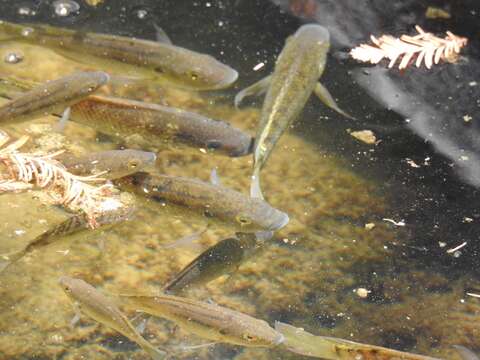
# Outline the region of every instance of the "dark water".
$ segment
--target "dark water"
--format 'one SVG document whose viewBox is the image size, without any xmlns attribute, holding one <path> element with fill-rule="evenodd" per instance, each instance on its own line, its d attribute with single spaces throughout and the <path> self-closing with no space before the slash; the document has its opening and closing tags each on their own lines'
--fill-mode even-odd
<svg viewBox="0 0 480 360">
<path fill-rule="evenodd" d="M 332 48 L 327 67 L 322 79 L 344 110 L 354 115 L 357 120 L 348 120 L 326 109 L 315 99 L 310 100 L 294 131 L 309 142 L 343 159 L 354 173 L 378 183 L 376 191 L 388 198 L 389 218 L 403 221 L 401 244 L 388 254 L 393 258 L 380 268 L 364 263 L 358 277 L 374 289 L 368 303 L 381 305 L 393 302 L 384 287 L 384 279 L 400 279 L 408 266 L 432 277 L 441 276 L 448 281 L 426 290 L 441 293 L 450 291 L 461 277 L 463 284 L 472 283 L 472 288 L 465 287 L 464 292 L 475 292 L 480 272 L 480 227 L 479 193 L 480 129 L 480 60 L 480 6 L 477 1 L 347 1 L 343 2 L 313 1 L 300 3 L 317 3 L 316 12 L 296 16 L 289 10 L 292 4 L 287 1 L 220 0 L 202 1 L 108 1 L 94 8 L 82 4 L 79 13 L 65 17 L 55 16 L 50 1 L 1 1 L 2 19 L 15 22 L 36 22 L 78 29 L 155 39 L 155 24 L 163 28 L 175 44 L 207 53 L 239 70 L 240 78 L 232 89 L 206 95 L 213 98 L 230 99 L 238 90 L 270 73 L 287 37 L 303 23 L 317 21 L 328 26 L 332 34 Z M 410 32 L 414 24 L 419 24 L 429 31 L 440 34 L 447 30 L 469 38 L 469 46 L 462 52 L 463 58 L 458 65 L 440 65 L 430 71 L 413 69 L 404 73 L 394 70 L 388 75 L 382 72 L 382 66 L 368 68 L 344 58 L 349 47 L 368 39 L 369 34 L 397 34 Z M 376 328 L 383 345 L 411 351 L 427 337 L 435 345 L 434 332 L 406 328 L 381 336 L 382 328 Z M 333 315 L 339 309 L 326 309 L 306 320 L 311 330 L 334 329 L 339 319 Z M 347 133 L 346 129 L 373 129 L 381 142 L 373 148 L 357 142 Z M 436 6 L 448 9 L 452 16 L 451 20 L 424 20 L 426 6 Z M 399 86 L 396 93 L 381 93 L 377 72 Z M 269 318 L 296 319 L 294 310 L 289 313 L 271 311 Z M 403 94 L 419 101 L 415 104 L 401 102 L 399 106 L 390 105 Z M 305 304 L 319 302 L 320 293 L 312 288 L 311 297 L 304 299 Z M 19 16 L 18 8 L 25 6 L 36 12 L 34 16 Z M 438 115 L 436 119 L 421 114 L 425 108 L 432 108 Z M 454 254 L 445 251 L 465 242 L 466 246 Z M 224 350 L 215 354 L 229 358 L 235 355 Z M 463 122 L 462 117 L 467 114 L 473 118 L 468 125 Z M 469 161 L 459 160 L 461 153 L 468 153 Z M 260 62 L 266 65 L 258 71 L 251 70 Z M 426 283 L 412 280 L 409 286 L 414 287 Z M 478 323 L 480 314 L 476 313 L 469 320 Z M 373 279 L 375 271 L 381 273 L 382 279 Z M 479 86 L 468 86 L 472 81 L 479 81 Z M 261 105 L 261 100 L 253 100 L 250 104 Z M 456 298 L 464 298 L 466 293 L 457 293 Z M 421 167 L 412 167 L 410 159 Z M 410 118 L 413 123 L 406 123 L 404 118 Z M 403 289 L 397 289 L 399 299 Z M 472 340 L 479 347 L 480 342 Z"/>
</svg>

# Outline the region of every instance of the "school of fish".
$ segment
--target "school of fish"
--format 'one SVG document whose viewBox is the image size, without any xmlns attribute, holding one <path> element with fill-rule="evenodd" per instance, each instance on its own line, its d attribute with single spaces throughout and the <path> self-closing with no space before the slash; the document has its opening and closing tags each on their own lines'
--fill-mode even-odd
<svg viewBox="0 0 480 360">
<path fill-rule="evenodd" d="M 72 121 L 119 140 L 134 136 L 142 138 L 143 150 L 124 149 L 78 155 L 66 153 L 59 154 L 57 159 L 70 173 L 81 176 L 98 175 L 110 181 L 120 190 L 131 193 L 136 205 L 154 207 L 165 216 L 173 214 L 187 221 L 193 217 L 204 219 L 208 227 L 224 226 L 232 230 L 232 235 L 219 241 L 194 259 L 156 293 L 114 294 L 99 290 L 81 279 L 66 274 L 59 279 L 59 285 L 80 313 L 99 323 L 116 331 L 134 342 L 153 359 L 171 358 L 175 351 L 167 348 L 159 348 L 143 337 L 123 312 L 124 308 L 172 321 L 187 332 L 207 340 L 249 347 L 276 347 L 302 355 L 328 359 L 382 359 L 426 360 L 434 358 L 328 337 L 312 335 L 299 328 L 278 322 L 273 327 L 265 321 L 219 305 L 182 297 L 185 288 L 201 286 L 220 276 L 233 272 L 240 264 L 261 251 L 263 243 L 270 240 L 276 232 L 289 224 L 289 215 L 267 203 L 261 190 L 260 176 L 279 140 L 301 113 L 312 92 L 327 106 L 343 116 L 351 117 L 339 107 L 328 91 L 319 81 L 325 69 L 328 56 L 330 35 L 326 28 L 317 24 L 304 25 L 288 38 L 278 57 L 272 74 L 238 93 L 233 103 L 238 107 L 245 96 L 266 94 L 255 136 L 218 119 L 168 106 L 105 95 L 99 91 L 111 81 L 150 81 L 185 89 L 202 90 L 217 90 L 231 86 L 238 78 L 238 72 L 211 56 L 173 45 L 166 36 L 161 42 L 33 24 L 16 24 L 0 20 L 0 32 L 7 38 L 47 47 L 64 56 L 89 64 L 104 63 L 110 71 L 79 71 L 58 79 L 40 84 L 6 77 L 0 79 L 0 96 L 8 100 L 0 109 L 0 125 L 24 122 L 49 114 L 60 117 L 58 131 L 62 131 L 66 121 Z M 253 155 L 250 195 L 220 185 L 214 173 L 211 182 L 159 173 L 156 163 L 158 154 L 162 149 L 172 147 L 203 149 L 205 153 L 233 157 Z M 30 252 L 37 251 L 69 234 L 92 231 L 84 214 L 76 214 L 35 238 L 19 251 L 0 255 L 0 276 Z M 97 220 L 100 229 L 126 221 L 135 210 L 134 205 L 101 215 Z M 459 352 L 464 359 L 477 359 L 475 355 L 467 349 L 458 346 Z"/>
</svg>

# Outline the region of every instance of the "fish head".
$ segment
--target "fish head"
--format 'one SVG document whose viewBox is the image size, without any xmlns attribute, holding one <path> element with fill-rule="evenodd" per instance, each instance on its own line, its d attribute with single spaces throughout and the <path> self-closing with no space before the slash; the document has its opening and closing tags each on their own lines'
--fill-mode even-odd
<svg viewBox="0 0 480 360">
<path fill-rule="evenodd" d="M 239 228 L 243 231 L 247 232 L 250 231 L 275 231 L 280 229 L 287 225 L 289 221 L 289 217 L 286 213 L 274 208 L 262 199 L 252 198 L 252 205 L 248 211 L 238 213 L 235 219 Z"/>
<path fill-rule="evenodd" d="M 83 280 L 73 278 L 68 276 L 61 276 L 58 281 L 63 290 L 68 297 L 72 299 L 75 299 L 78 292 L 78 290 L 82 284 Z"/>
<path fill-rule="evenodd" d="M 227 329 L 232 331 L 232 339 L 238 344 L 251 347 L 270 347 L 278 345 L 284 342 L 285 338 L 283 335 L 274 329 L 265 321 L 251 318 L 251 319 L 238 326 Z M 224 333 L 228 332 L 226 329 L 222 329 Z"/>
<path fill-rule="evenodd" d="M 83 89 L 83 93 L 87 95 L 92 93 L 96 91 L 100 87 L 106 84 L 111 79 L 107 73 L 100 71 L 88 71 L 84 72 L 76 72 L 69 77 L 75 82 L 75 86 L 79 86 Z"/>
<path fill-rule="evenodd" d="M 209 151 L 217 153 L 221 153 L 228 156 L 233 157 L 238 157 L 245 156 L 251 153 L 253 149 L 254 140 L 251 136 L 244 132 L 229 126 L 231 129 L 226 129 L 227 131 L 217 134 L 213 137 L 206 140 L 204 147 Z"/>
<path fill-rule="evenodd" d="M 141 171 L 149 170 L 154 168 L 157 157 L 155 153 L 151 152 L 144 151 L 138 150 L 123 150 L 125 158 L 123 173 L 119 177 L 124 176 L 135 173 Z"/>
<path fill-rule="evenodd" d="M 211 56 L 203 54 L 197 54 L 193 55 L 189 52 L 184 52 L 175 60 L 175 66 L 168 66 L 155 68 L 159 75 L 165 77 L 177 85 L 183 86 L 189 89 L 208 90 L 222 89 L 227 87 L 234 83 L 238 77 L 238 72 L 229 66 L 222 63 Z"/>
</svg>

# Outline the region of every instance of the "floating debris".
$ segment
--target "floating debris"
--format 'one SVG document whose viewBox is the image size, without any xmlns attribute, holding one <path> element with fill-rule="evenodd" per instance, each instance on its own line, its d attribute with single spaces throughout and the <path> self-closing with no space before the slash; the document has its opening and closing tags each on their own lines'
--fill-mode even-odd
<svg viewBox="0 0 480 360">
<path fill-rule="evenodd" d="M 407 68 L 413 61 L 416 55 L 415 65 L 419 68 L 423 62 L 428 70 L 433 64 L 437 64 L 442 60 L 452 63 L 456 62 L 461 49 L 467 45 L 468 39 L 464 37 L 459 37 L 447 30 L 447 36 L 443 39 L 424 31 L 420 26 L 416 25 L 417 36 L 402 35 L 399 39 L 389 35 L 382 35 L 379 39 L 372 35 L 371 38 L 373 45 L 363 44 L 351 50 L 350 53 L 351 57 L 362 62 L 369 62 L 373 64 L 378 64 L 381 60 L 385 58 L 390 60 L 387 68 L 392 68 L 399 59 L 401 59 L 398 66 L 400 70 Z"/>
<path fill-rule="evenodd" d="M 353 131 L 349 131 L 347 130 L 351 136 L 367 144 L 372 145 L 377 143 L 377 140 L 375 134 L 370 130 Z"/>
<path fill-rule="evenodd" d="M 4 58 L 4 61 L 9 64 L 16 64 L 22 62 L 24 58 L 24 56 L 22 53 L 16 52 L 10 52 L 12 53 L 8 53 Z"/>
<path fill-rule="evenodd" d="M 447 11 L 441 8 L 430 6 L 429 6 L 426 11 L 425 13 L 425 17 L 429 19 L 449 19 L 451 18 L 451 14 Z"/>
<path fill-rule="evenodd" d="M 65 17 L 78 12 L 80 8 L 79 4 L 76 2 L 72 0 L 57 0 L 52 3 L 53 8 L 54 6 L 55 14 L 62 17 Z"/>
</svg>

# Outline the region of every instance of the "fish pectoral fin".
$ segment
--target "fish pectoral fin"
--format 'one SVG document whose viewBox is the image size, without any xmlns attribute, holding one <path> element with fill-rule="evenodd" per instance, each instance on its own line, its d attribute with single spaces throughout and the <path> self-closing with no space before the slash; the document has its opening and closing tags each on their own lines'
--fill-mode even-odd
<svg viewBox="0 0 480 360">
<path fill-rule="evenodd" d="M 200 239 L 203 234 L 207 231 L 208 227 L 204 228 L 206 229 L 200 230 L 194 233 L 183 237 L 173 242 L 163 246 L 163 248 L 170 248 L 187 246 L 190 247 L 197 247 L 193 243 Z"/>
<path fill-rule="evenodd" d="M 181 346 L 177 347 L 178 350 L 185 351 L 198 349 L 212 346 L 218 344 L 218 342 L 209 342 L 211 343 L 199 344 L 199 345 Z"/>
<path fill-rule="evenodd" d="M 234 102 L 236 108 L 237 106 L 237 109 L 245 97 L 252 96 L 259 96 L 266 93 L 270 84 L 271 79 L 271 75 L 268 75 L 268 76 L 260 80 L 246 88 L 240 91 L 235 97 Z"/>
<path fill-rule="evenodd" d="M 250 197 L 255 198 L 264 199 L 264 197 L 261 190 L 260 181 L 260 172 L 258 171 L 254 171 L 254 173 L 251 178 Z"/>
<path fill-rule="evenodd" d="M 67 107 L 63 113 L 58 123 L 55 125 L 54 130 L 54 131 L 59 133 L 63 133 L 66 125 L 68 121 L 70 118 L 71 108 L 69 107 Z"/>
<path fill-rule="evenodd" d="M 155 27 L 156 37 L 156 41 L 162 43 L 168 44 L 171 45 L 172 43 L 172 42 L 169 37 L 163 29 L 155 23 L 153 23 L 154 29 Z"/>
<path fill-rule="evenodd" d="M 314 90 L 315 95 L 320 99 L 320 101 L 333 110 L 346 117 L 351 119 L 355 119 L 355 118 L 347 113 L 340 109 L 336 102 L 328 90 L 319 82 L 318 82 Z"/>
<path fill-rule="evenodd" d="M 76 324 L 77 324 L 81 317 L 81 315 L 80 308 L 75 303 L 71 304 L 73 305 L 74 315 L 70 321 L 71 322 L 69 324 L 71 328 L 74 328 Z"/>
<path fill-rule="evenodd" d="M 213 167 L 211 172 L 210 175 L 210 181 L 213 185 L 217 186 L 221 185 L 221 182 L 219 176 L 218 177 L 217 167 Z"/>
</svg>

